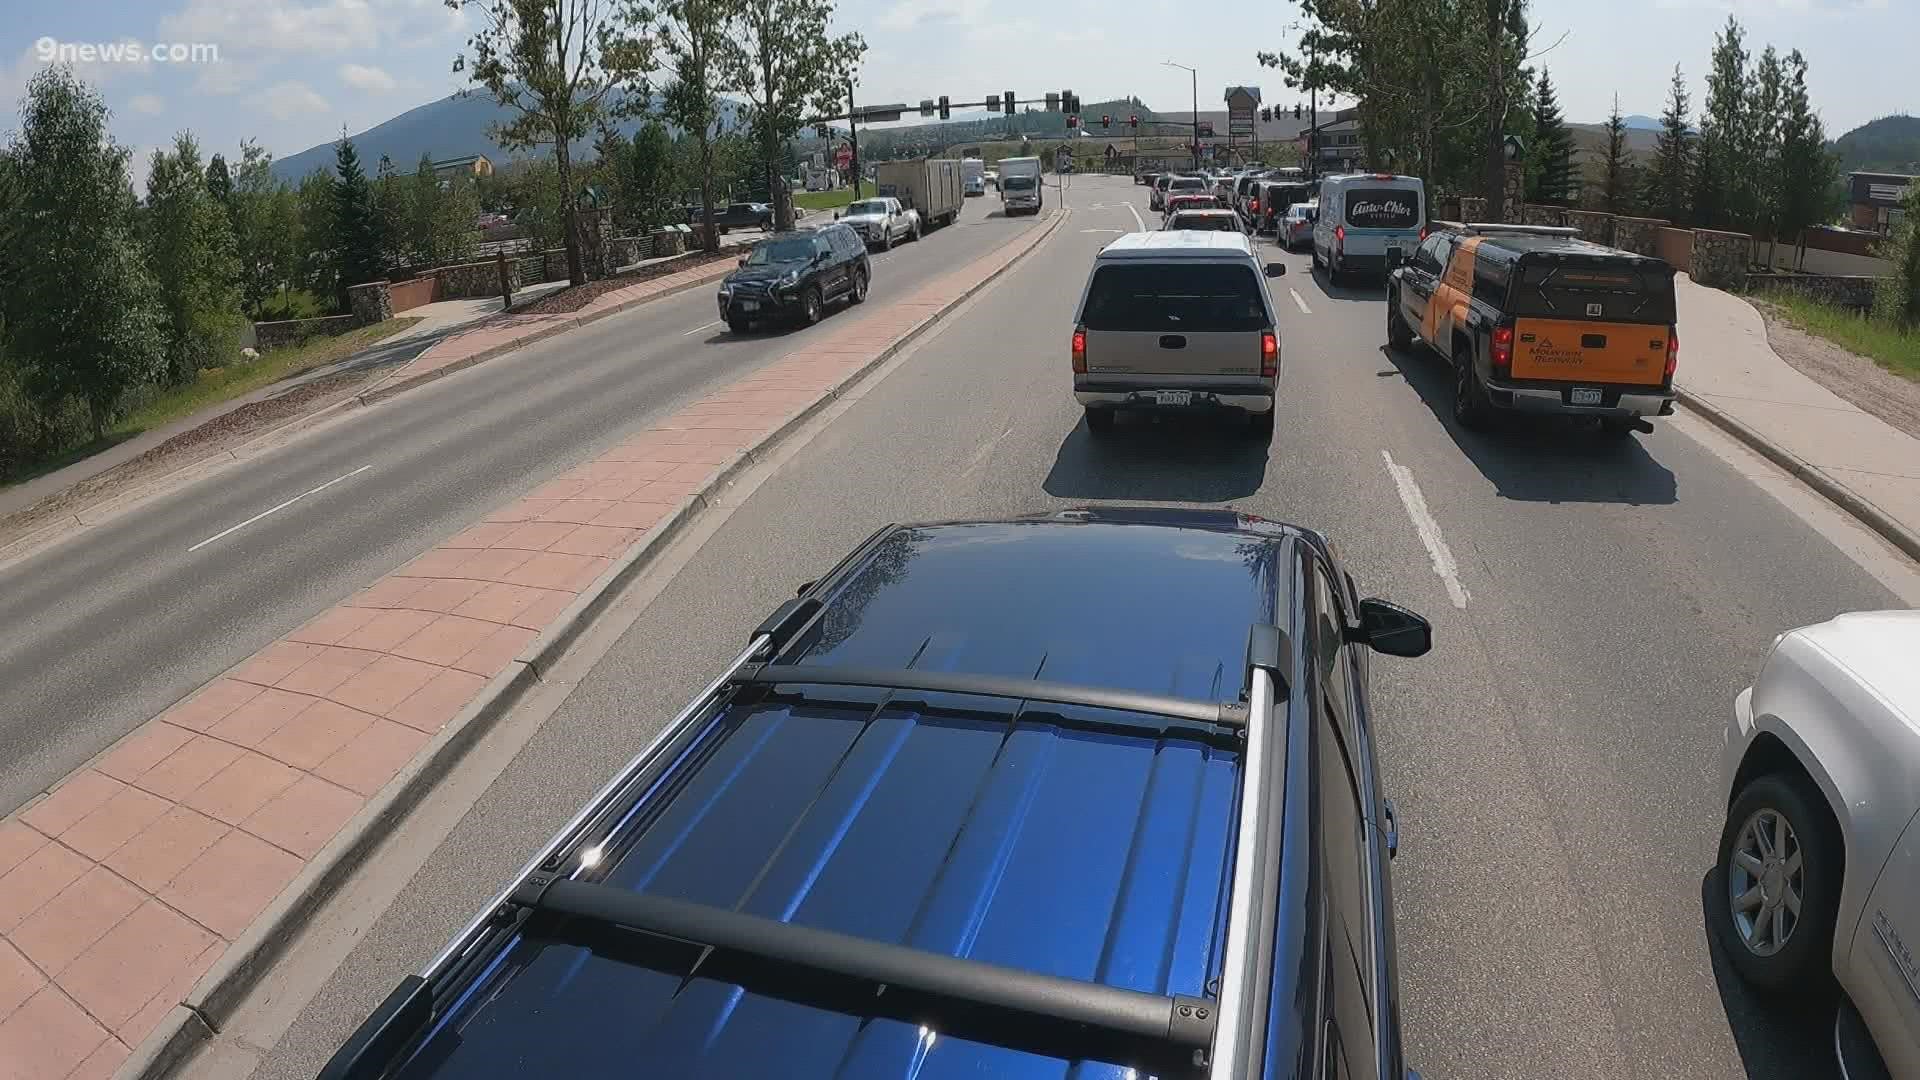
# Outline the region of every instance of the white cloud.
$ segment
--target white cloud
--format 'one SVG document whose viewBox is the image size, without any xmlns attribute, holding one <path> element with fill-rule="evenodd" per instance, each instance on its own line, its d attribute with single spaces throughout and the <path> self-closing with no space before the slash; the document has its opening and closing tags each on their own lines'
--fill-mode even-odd
<svg viewBox="0 0 1920 1080">
<path fill-rule="evenodd" d="M 267 67 L 263 62 L 240 62 L 223 57 L 220 62 L 200 67 L 194 87 L 195 94 L 229 95 L 237 94 L 254 86 Z"/>
<path fill-rule="evenodd" d="M 306 84 L 298 81 L 285 81 L 268 88 L 261 97 L 261 105 L 276 119 L 285 120 L 308 113 L 320 113 L 328 110 L 328 103 Z"/>
<path fill-rule="evenodd" d="M 875 26 L 883 30 L 906 30 L 923 25 L 945 25 L 970 26 L 978 24 L 985 13 L 990 0 L 899 0 L 879 16 Z"/>
<path fill-rule="evenodd" d="M 149 115 L 159 115 L 164 109 L 164 102 L 154 94 L 141 93 L 135 95 L 129 100 L 129 104 L 133 111 Z"/>
<path fill-rule="evenodd" d="M 379 67 L 349 63 L 339 67 L 339 76 L 344 83 L 356 89 L 372 92 L 392 91 L 397 85 L 395 78 Z"/>
<path fill-rule="evenodd" d="M 192 42 L 212 41 L 234 51 L 332 53 L 375 48 L 380 36 L 380 21 L 365 0 L 318 0 L 309 4 L 293 0 L 187 0 L 185 8 L 160 20 L 161 35 L 169 40 Z"/>
</svg>

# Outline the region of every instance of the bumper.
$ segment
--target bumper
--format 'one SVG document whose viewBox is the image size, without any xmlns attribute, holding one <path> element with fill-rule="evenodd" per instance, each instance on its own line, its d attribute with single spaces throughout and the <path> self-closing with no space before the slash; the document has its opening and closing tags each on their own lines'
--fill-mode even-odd
<svg viewBox="0 0 1920 1080">
<path fill-rule="evenodd" d="M 1736 695 L 1728 724 L 1723 734 L 1723 743 L 1719 762 L 1722 793 L 1722 805 L 1730 805 L 1734 796 L 1733 785 L 1754 733 L 1754 724 L 1751 712 L 1752 687 L 1748 687 Z"/>
<path fill-rule="evenodd" d="M 1251 413 L 1265 413 L 1273 410 L 1278 379 L 1255 376 L 1105 375 L 1074 375 L 1074 396 L 1081 406 L 1098 408 L 1161 409 L 1172 411 L 1199 409 L 1235 409 Z M 1157 396 L 1158 391 L 1181 391 L 1191 394 L 1188 405 L 1160 405 Z"/>
<path fill-rule="evenodd" d="M 1632 390 L 1603 387 L 1600 405 L 1573 405 L 1570 400 L 1570 388 L 1514 387 L 1493 383 L 1488 386 L 1488 397 L 1495 407 L 1523 413 L 1571 415 L 1617 418 L 1671 415 L 1676 397 L 1672 391 L 1654 387 Z"/>
<path fill-rule="evenodd" d="M 1341 253 L 1337 265 L 1342 272 L 1384 276 L 1387 268 L 1385 254 L 1371 255 Z"/>
<path fill-rule="evenodd" d="M 722 319 L 741 317 L 751 319 L 777 317 L 798 313 L 802 308 L 800 293 L 797 288 L 791 296 L 778 294 L 722 295 L 717 298 L 718 311 Z M 750 310 L 745 304 L 754 304 Z"/>
</svg>

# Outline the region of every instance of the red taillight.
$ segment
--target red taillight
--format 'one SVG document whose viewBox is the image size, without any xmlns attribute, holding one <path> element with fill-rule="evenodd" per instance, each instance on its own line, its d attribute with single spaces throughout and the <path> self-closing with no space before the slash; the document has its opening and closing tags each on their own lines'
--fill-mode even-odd
<svg viewBox="0 0 1920 1080">
<path fill-rule="evenodd" d="M 1072 334 L 1071 345 L 1072 367 L 1073 372 L 1077 374 L 1086 374 L 1086 335 L 1084 330 L 1077 329 Z"/>
<path fill-rule="evenodd" d="M 1258 213 L 1260 206 L 1259 200 L 1256 198 L 1251 200 L 1251 212 Z"/>
<path fill-rule="evenodd" d="M 1495 368 L 1506 369 L 1511 365 L 1514 330 L 1509 326 L 1497 326 L 1493 333 L 1491 349 L 1491 363 Z"/>
<path fill-rule="evenodd" d="M 1678 346 L 1677 326 L 1670 326 L 1670 330 L 1666 350 L 1665 377 L 1670 380 L 1675 374 L 1677 366 Z"/>
<path fill-rule="evenodd" d="M 1424 224 L 1420 228 L 1418 236 L 1421 242 L 1424 242 L 1428 237 L 1428 226 Z"/>
<path fill-rule="evenodd" d="M 1261 373 L 1263 377 L 1276 377 L 1279 349 L 1276 335 L 1269 330 L 1261 334 Z"/>
<path fill-rule="evenodd" d="M 1336 249 L 1343 249 L 1344 241 L 1344 227 L 1341 225 L 1336 225 L 1334 236 Z"/>
</svg>

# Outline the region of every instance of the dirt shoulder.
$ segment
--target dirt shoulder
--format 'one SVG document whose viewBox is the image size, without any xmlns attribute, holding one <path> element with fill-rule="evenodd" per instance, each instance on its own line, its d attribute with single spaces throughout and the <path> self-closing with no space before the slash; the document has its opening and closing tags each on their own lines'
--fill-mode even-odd
<svg viewBox="0 0 1920 1080">
<path fill-rule="evenodd" d="M 1769 343 L 1775 352 L 1791 366 L 1855 406 L 1911 436 L 1920 439 L 1920 384 L 1888 371 L 1869 360 L 1799 328 L 1763 299 L 1753 303 L 1765 322 Z"/>
</svg>

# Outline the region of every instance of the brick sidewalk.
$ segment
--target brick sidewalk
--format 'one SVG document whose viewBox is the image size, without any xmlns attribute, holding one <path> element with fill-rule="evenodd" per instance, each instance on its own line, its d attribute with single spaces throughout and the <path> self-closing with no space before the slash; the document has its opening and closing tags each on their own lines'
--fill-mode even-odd
<svg viewBox="0 0 1920 1080">
<path fill-rule="evenodd" d="M 499 675 L 524 662 L 526 650 L 581 595 L 604 587 L 614 562 L 646 539 L 648 530 L 709 487 L 730 463 L 867 366 L 906 333 L 954 303 L 1038 243 L 1050 230 L 1043 227 L 900 301 L 839 315 L 804 346 L 503 507 L 251 657 L 134 731 L 40 799 L 0 822 L 0 1078 L 104 1077 L 112 1074 L 179 1004 L 206 1001 L 202 977 L 340 831 Z"/>
</svg>

